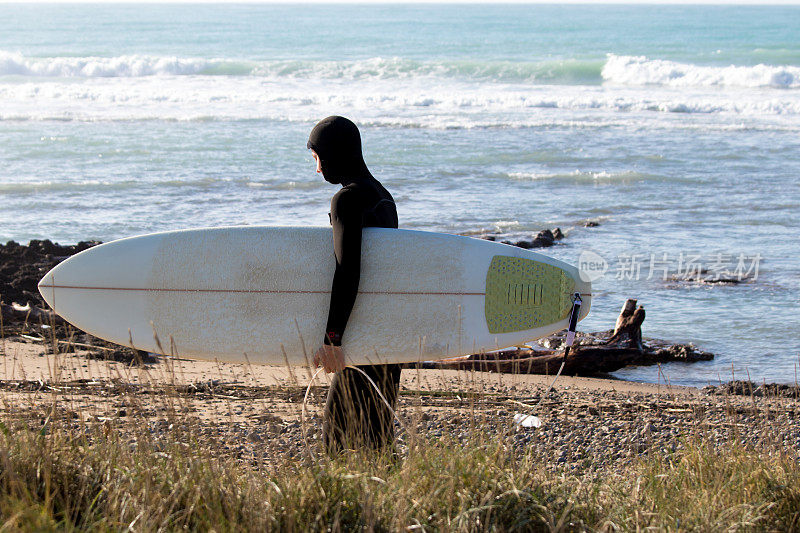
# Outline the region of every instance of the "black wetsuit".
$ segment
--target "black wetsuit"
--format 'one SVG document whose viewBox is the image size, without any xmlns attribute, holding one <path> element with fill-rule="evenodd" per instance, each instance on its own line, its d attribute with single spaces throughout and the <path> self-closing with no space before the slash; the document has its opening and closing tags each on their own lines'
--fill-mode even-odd
<svg viewBox="0 0 800 533">
<path fill-rule="evenodd" d="M 341 184 L 342 188 L 331 200 L 331 220 L 336 266 L 331 292 L 331 299 L 324 343 L 340 345 L 350 315 L 356 300 L 360 277 L 362 231 L 364 227 L 398 228 L 396 208 L 391 194 L 370 174 L 362 158 L 360 136 L 356 125 L 342 117 L 330 117 L 320 122 L 311 133 L 307 146 L 316 152 L 321 161 L 323 175 L 328 182 Z M 394 441 L 394 427 L 391 412 L 366 378 L 354 368 L 346 368 L 334 375 L 324 411 L 324 437 L 327 448 L 333 452 L 345 449 L 365 446 L 380 448 Z M 393 408 L 397 400 L 401 367 L 395 364 L 359 366 L 378 386 Z"/>
</svg>

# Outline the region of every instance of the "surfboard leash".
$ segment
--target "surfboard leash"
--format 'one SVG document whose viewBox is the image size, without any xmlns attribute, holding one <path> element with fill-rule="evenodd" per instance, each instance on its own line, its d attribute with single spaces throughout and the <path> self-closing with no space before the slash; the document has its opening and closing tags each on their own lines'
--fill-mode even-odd
<svg viewBox="0 0 800 533">
<path fill-rule="evenodd" d="M 575 292 L 573 296 L 573 303 L 570 315 L 568 329 L 566 337 L 566 345 L 562 365 L 565 364 L 567 357 L 576 337 L 576 329 L 582 303 L 582 299 L 580 293 Z"/>
<path fill-rule="evenodd" d="M 539 405 L 546 396 L 553 388 L 556 382 L 560 376 L 565 366 L 567 358 L 576 336 L 576 329 L 582 303 L 582 299 L 580 293 L 575 292 L 573 296 L 572 306 L 569 317 L 568 326 L 565 342 L 565 348 L 560 367 L 555 377 L 540 399 Z"/>
</svg>

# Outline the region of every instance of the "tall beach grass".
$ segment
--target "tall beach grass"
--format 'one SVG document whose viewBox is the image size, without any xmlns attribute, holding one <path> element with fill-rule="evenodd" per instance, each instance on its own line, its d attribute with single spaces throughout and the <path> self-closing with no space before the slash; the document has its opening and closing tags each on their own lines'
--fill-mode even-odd
<svg viewBox="0 0 800 533">
<path fill-rule="evenodd" d="M 123 384 L 132 382 L 130 372 L 141 373 L 140 386 L 116 387 L 115 394 L 128 405 L 156 404 L 158 409 L 134 408 L 123 417 L 99 420 L 79 414 L 80 402 L 62 386 L 46 387 L 21 404 L 4 391 L 0 431 L 0 531 L 509 531 L 800 531 L 800 469 L 796 451 L 768 441 L 759 448 L 746 447 L 733 437 L 721 442 L 705 433 L 701 423 L 673 449 L 650 448 L 633 461 L 621 461 L 612 469 L 596 469 L 590 464 L 576 470 L 559 465 L 547 451 L 535 451 L 514 438 L 514 427 L 477 393 L 470 408 L 461 409 L 458 435 L 425 433 L 415 421 L 423 412 L 413 406 L 417 396 L 406 395 L 407 432 L 402 435 L 399 453 L 354 451 L 330 459 L 316 440 L 302 454 L 278 455 L 265 462 L 243 460 L 226 453 L 225 441 L 201 432 L 176 386 L 174 363 L 155 365 L 168 375 L 151 380 L 146 369 L 107 370 Z M 508 425 L 507 433 L 485 431 L 487 424 Z M 52 386 L 68 376 L 54 368 Z M 459 380 L 473 383 L 476 376 L 466 373 Z M 318 431 L 318 426 L 308 425 L 301 434 Z M 760 423 L 770 424 L 768 412 Z"/>
</svg>

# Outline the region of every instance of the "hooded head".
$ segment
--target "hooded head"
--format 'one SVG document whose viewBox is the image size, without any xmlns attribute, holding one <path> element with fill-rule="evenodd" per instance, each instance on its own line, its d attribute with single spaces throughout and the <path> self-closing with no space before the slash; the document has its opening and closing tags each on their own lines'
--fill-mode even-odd
<svg viewBox="0 0 800 533">
<path fill-rule="evenodd" d="M 360 133 L 356 125 L 348 119 L 340 116 L 331 116 L 322 120 L 313 128 L 307 143 L 307 147 L 315 152 L 320 160 L 323 177 L 329 182 L 334 184 L 345 183 L 370 175 L 362 156 Z"/>
</svg>

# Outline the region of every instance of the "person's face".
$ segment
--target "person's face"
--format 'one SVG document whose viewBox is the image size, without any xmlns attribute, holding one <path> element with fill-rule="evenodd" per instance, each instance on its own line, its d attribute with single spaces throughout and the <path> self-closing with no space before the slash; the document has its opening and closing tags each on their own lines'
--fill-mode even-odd
<svg viewBox="0 0 800 533">
<path fill-rule="evenodd" d="M 321 161 L 317 153 L 313 150 L 311 150 L 312 156 L 314 159 L 316 163 L 316 172 L 322 174 Z"/>
</svg>

